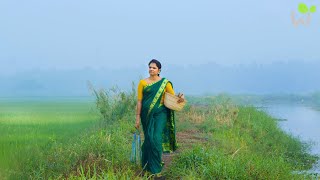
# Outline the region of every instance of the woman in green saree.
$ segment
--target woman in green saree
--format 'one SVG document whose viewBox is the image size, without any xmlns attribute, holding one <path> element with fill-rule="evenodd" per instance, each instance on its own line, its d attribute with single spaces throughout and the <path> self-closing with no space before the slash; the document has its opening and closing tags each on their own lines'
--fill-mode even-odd
<svg viewBox="0 0 320 180">
<path fill-rule="evenodd" d="M 136 122 L 135 127 L 139 130 L 141 120 L 143 130 L 144 134 L 144 142 L 142 146 L 142 167 L 153 174 L 157 174 L 161 172 L 163 166 L 162 159 L 162 153 L 175 151 L 177 147 L 175 136 L 175 127 L 174 112 L 163 105 L 164 95 L 165 91 L 171 94 L 174 94 L 174 91 L 172 87 L 172 83 L 165 78 L 161 78 L 159 74 L 161 70 L 161 63 L 154 59 L 149 62 L 149 71 L 150 77 L 147 78 L 140 81 L 138 87 L 138 99 L 136 113 Z M 178 102 L 183 102 L 184 98 L 182 94 Z"/>
</svg>

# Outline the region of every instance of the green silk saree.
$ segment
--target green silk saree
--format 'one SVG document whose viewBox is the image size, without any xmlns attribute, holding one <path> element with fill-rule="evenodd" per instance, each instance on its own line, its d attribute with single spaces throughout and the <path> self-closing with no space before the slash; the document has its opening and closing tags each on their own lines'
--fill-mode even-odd
<svg viewBox="0 0 320 180">
<path fill-rule="evenodd" d="M 141 121 L 144 134 L 144 142 L 142 146 L 142 167 L 146 170 L 154 174 L 156 173 L 160 173 L 163 165 L 162 160 L 162 152 L 171 152 L 176 150 L 177 146 L 175 136 L 175 130 L 174 111 L 170 110 L 160 103 L 167 83 L 171 83 L 167 79 L 163 78 L 161 80 L 155 83 L 145 86 L 143 90 L 143 95 L 141 113 Z"/>
</svg>

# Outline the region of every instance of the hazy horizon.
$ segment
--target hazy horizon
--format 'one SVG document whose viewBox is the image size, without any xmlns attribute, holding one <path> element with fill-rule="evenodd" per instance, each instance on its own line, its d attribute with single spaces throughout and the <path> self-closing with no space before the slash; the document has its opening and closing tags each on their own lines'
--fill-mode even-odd
<svg viewBox="0 0 320 180">
<path fill-rule="evenodd" d="M 80 69 L 85 67 L 96 68 L 128 68 L 144 66 L 151 58 L 159 59 L 164 65 L 195 65 L 209 63 L 215 63 L 229 66 L 243 64 L 267 64 L 282 61 L 297 61 L 307 62 L 320 61 L 320 55 L 317 44 L 320 39 L 320 14 L 316 12 L 311 14 L 311 21 L 309 25 L 301 25 L 296 27 L 292 24 L 291 13 L 296 12 L 295 19 L 308 17 L 297 10 L 298 4 L 302 1 L 259 1 L 247 0 L 239 2 L 224 1 L 220 2 L 206 0 L 202 1 L 170 1 L 152 2 L 144 0 L 135 2 L 127 1 L 87 1 L 81 0 L 61 1 L 34 1 L 0 1 L 0 60 L 2 73 L 13 73 L 33 69 Z M 320 4 L 315 1 L 304 0 L 308 6 Z"/>
<path fill-rule="evenodd" d="M 213 94 L 221 93 L 238 94 L 302 94 L 320 91 L 320 84 L 316 82 L 320 77 L 318 69 L 320 62 L 316 63 L 291 62 L 284 63 L 276 63 L 265 65 L 258 64 L 254 65 L 223 66 L 212 63 L 194 66 L 182 66 L 178 65 L 170 66 L 164 66 L 162 70 L 161 76 L 169 79 L 173 84 L 175 90 L 190 95 Z M 117 85 L 121 90 L 127 91 L 131 89 L 132 82 L 138 83 L 141 78 L 148 77 L 148 68 L 147 65 L 141 67 L 131 68 L 112 69 L 100 68 L 101 69 L 88 68 L 69 70 L 59 70 L 55 69 L 47 70 L 36 69 L 5 76 L 0 76 L 0 96 L 87 96 L 91 94 L 87 86 L 87 82 L 90 81 L 96 89 L 102 88 L 107 89 Z"/>
<path fill-rule="evenodd" d="M 203 93 L 228 92 L 237 93 L 308 92 L 320 89 L 315 80 L 320 77 L 316 67 L 320 67 L 320 55 L 318 45 L 320 38 L 320 14 L 316 12 L 303 14 L 298 11 L 298 3 L 304 3 L 309 7 L 313 5 L 319 8 L 320 2 L 311 0 L 261 1 L 246 0 L 239 2 L 224 1 L 220 2 L 207 0 L 199 1 L 163 1 L 159 2 L 143 0 L 139 1 L 103 1 L 99 0 L 89 1 L 81 0 L 31 1 L 0 1 L 0 95 L 21 95 L 70 94 L 77 95 L 86 93 L 86 81 L 90 80 L 105 88 L 117 84 L 125 89 L 129 88 L 127 83 L 148 75 L 147 64 L 153 58 L 160 60 L 163 65 L 163 71 L 174 83 L 179 91 L 185 91 L 192 94 Z M 302 20 L 306 21 L 310 16 L 310 22 L 296 26 L 293 22 Z M 195 89 L 191 84 L 196 84 L 200 89 Z M 259 82 L 262 78 L 265 83 Z"/>
</svg>

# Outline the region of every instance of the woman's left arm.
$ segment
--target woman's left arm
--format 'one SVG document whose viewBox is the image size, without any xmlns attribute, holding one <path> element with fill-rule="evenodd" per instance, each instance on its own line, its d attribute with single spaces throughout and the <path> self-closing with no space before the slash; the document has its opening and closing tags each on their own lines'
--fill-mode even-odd
<svg viewBox="0 0 320 180">
<path fill-rule="evenodd" d="M 175 95 L 175 92 L 174 91 L 171 83 L 168 83 L 166 86 L 166 92 L 170 93 L 171 94 Z M 184 102 L 185 98 L 184 100 L 184 95 L 179 93 L 177 96 L 179 97 L 178 103 Z"/>
<path fill-rule="evenodd" d="M 173 89 L 172 85 L 169 81 L 166 86 L 166 92 L 171 93 L 169 94 L 175 95 L 175 93 Z"/>
</svg>

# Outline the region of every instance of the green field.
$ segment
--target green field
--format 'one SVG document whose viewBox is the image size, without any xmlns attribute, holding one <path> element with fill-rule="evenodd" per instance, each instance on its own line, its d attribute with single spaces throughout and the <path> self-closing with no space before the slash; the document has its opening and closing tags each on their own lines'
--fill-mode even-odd
<svg viewBox="0 0 320 180">
<path fill-rule="evenodd" d="M 61 100 L 12 100 L 2 101 L 0 105 L 0 174 L 3 179 L 77 179 L 81 178 L 104 179 L 147 179 L 151 177 L 147 174 L 141 176 L 142 168 L 138 165 L 129 162 L 131 147 L 132 133 L 134 129 L 134 106 L 135 97 L 131 94 L 121 93 L 111 98 L 103 93 L 97 96 L 98 101 Z M 286 179 L 294 179 L 313 178 L 308 175 L 291 173 L 291 172 L 309 169 L 317 158 L 308 154 L 308 145 L 282 131 L 277 125 L 277 121 L 265 113 L 252 107 L 236 106 L 229 97 L 221 96 L 214 97 L 190 98 L 188 106 L 181 112 L 176 112 L 177 126 L 177 136 L 179 148 L 163 172 L 167 179 Z M 206 104 L 197 103 L 201 101 Z"/>
<path fill-rule="evenodd" d="M 22 167 L 30 155 L 36 155 L 35 152 L 45 150 L 45 147 L 57 142 L 67 142 L 72 137 L 82 133 L 86 129 L 93 126 L 98 121 L 99 117 L 94 109 L 94 103 L 89 101 L 65 100 L 37 100 L 27 99 L 22 101 L 15 99 L 8 100 L 8 99 L 1 102 L 0 107 L 0 170 L 0 174 L 5 174 L 7 175 L 19 173 Z"/>
</svg>

